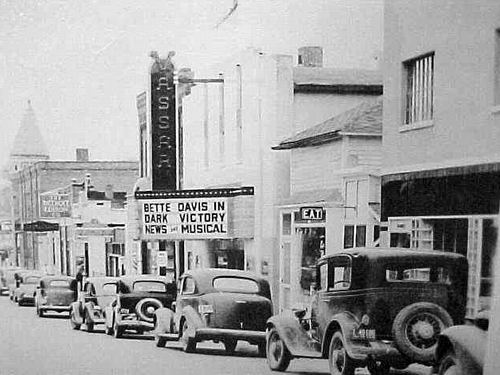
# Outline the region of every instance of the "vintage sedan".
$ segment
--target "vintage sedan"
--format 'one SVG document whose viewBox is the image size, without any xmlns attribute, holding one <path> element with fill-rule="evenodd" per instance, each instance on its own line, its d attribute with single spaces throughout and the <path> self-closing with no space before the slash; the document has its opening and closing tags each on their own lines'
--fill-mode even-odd
<svg viewBox="0 0 500 375">
<path fill-rule="evenodd" d="M 440 375 L 469 375 L 467 374 L 482 375 L 484 366 L 486 350 L 486 345 L 488 341 L 489 311 L 482 311 L 477 316 L 473 324 L 452 326 L 441 333 L 436 350 L 436 363 L 434 371 Z"/>
<path fill-rule="evenodd" d="M 156 316 L 155 333 L 158 347 L 165 346 L 167 341 L 181 341 L 184 351 L 189 352 L 195 351 L 197 342 L 208 340 L 224 343 L 226 353 L 233 353 L 239 339 L 257 345 L 261 354 L 265 354 L 265 335 L 266 321 L 272 314 L 272 305 L 269 285 L 266 280 L 250 272 L 224 269 L 199 269 L 185 272 L 179 282 L 179 292 L 175 305 L 175 311 L 167 308 L 156 310 Z"/>
<path fill-rule="evenodd" d="M 331 374 L 353 375 L 357 367 L 367 367 L 372 374 L 389 373 L 390 367 L 403 368 L 414 362 L 432 366 L 439 335 L 450 326 L 463 323 L 465 314 L 467 273 L 468 268 L 466 257 L 457 254 L 437 251 L 423 251 L 393 248 L 361 248 L 341 251 L 321 258 L 316 267 L 316 290 L 309 308 L 273 316 L 267 323 L 267 361 L 272 370 L 285 371 L 293 357 L 328 358 Z"/>
<path fill-rule="evenodd" d="M 16 267 L 9 267 L 11 268 L 6 268 L 0 269 L 0 295 L 10 294 L 9 293 L 9 285 L 15 285 L 15 273 L 20 271 L 20 268 Z"/>
<path fill-rule="evenodd" d="M 76 281 L 73 277 L 65 276 L 46 276 L 41 278 L 35 294 L 35 302 L 36 312 L 39 317 L 43 317 L 47 311 L 60 312 L 70 312 L 70 304 L 76 299 Z"/>
<path fill-rule="evenodd" d="M 35 293 L 41 279 L 43 275 L 37 272 L 29 272 L 24 274 L 23 274 L 17 288 L 13 291 L 13 301 L 17 303 L 20 306 L 25 305 L 29 305 L 33 306 L 35 303 Z"/>
<path fill-rule="evenodd" d="M 165 277 L 149 275 L 138 275 L 140 276 L 120 277 L 118 284 L 118 292 L 111 304 L 105 308 L 105 327 L 106 333 L 119 339 L 127 330 L 132 330 L 137 333 L 141 334 L 154 328 L 154 314 L 155 310 L 164 307 L 170 308 L 172 303 L 175 299 L 177 290 L 175 283 Z"/>
<path fill-rule="evenodd" d="M 104 309 L 115 300 L 118 292 L 118 279 L 114 277 L 90 277 L 85 279 L 83 289 L 79 291 L 77 300 L 71 304 L 70 319 L 71 327 L 76 330 L 80 329 L 81 325 L 84 324 L 88 332 L 92 332 L 97 324 L 105 324 Z"/>
</svg>

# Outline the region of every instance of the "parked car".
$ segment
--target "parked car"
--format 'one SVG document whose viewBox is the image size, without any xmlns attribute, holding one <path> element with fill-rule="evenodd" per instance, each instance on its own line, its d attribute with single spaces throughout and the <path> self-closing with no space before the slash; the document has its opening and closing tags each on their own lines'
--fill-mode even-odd
<svg viewBox="0 0 500 375">
<path fill-rule="evenodd" d="M 405 368 L 412 363 L 433 364 L 435 351 L 439 335 L 451 325 L 463 323 L 465 314 L 467 274 L 467 258 L 457 254 L 437 251 L 422 251 L 406 249 L 359 248 L 341 251 L 321 258 L 316 267 L 316 290 L 309 309 L 296 309 L 293 313 L 282 313 L 269 319 L 267 325 L 267 360 L 271 370 L 284 371 L 294 357 L 328 358 L 331 374 L 352 375 L 357 367 L 367 367 L 372 374 L 389 373 L 390 367 Z"/>
<path fill-rule="evenodd" d="M 15 273 L 19 271 L 21 269 L 17 267 L 10 267 L 8 268 L 4 268 L 0 269 L 0 295 L 10 294 L 9 293 L 9 284 L 11 284 L 15 285 L 15 276 L 14 278 Z"/>
<path fill-rule="evenodd" d="M 13 297 L 14 302 L 18 303 L 19 306 L 26 305 L 35 305 L 35 295 L 36 289 L 39 284 L 42 275 L 36 272 L 29 272 L 22 275 L 18 287 L 14 290 Z"/>
<path fill-rule="evenodd" d="M 467 374 L 481 375 L 483 372 L 486 349 L 489 320 L 489 311 L 483 311 L 478 314 L 473 324 L 452 326 L 443 331 L 439 337 L 436 352 L 436 364 L 434 368 L 434 372 L 440 375 L 469 375 Z"/>
<path fill-rule="evenodd" d="M 176 287 L 175 283 L 165 277 L 149 275 L 142 275 L 131 277 L 120 277 L 118 284 L 118 293 L 112 303 L 105 308 L 105 329 L 107 334 L 112 335 L 117 338 L 121 337 L 127 330 L 133 330 L 140 334 L 154 329 L 154 313 L 156 309 L 164 307 L 170 307 L 176 296 Z"/>
<path fill-rule="evenodd" d="M 113 277 L 90 277 L 85 280 L 82 290 L 78 291 L 78 296 L 76 302 L 71 303 L 70 320 L 71 328 L 78 330 L 84 323 L 88 332 L 92 332 L 96 324 L 104 324 L 105 320 L 104 313 L 106 306 L 110 305 L 116 298 L 118 291 L 118 279 Z"/>
<path fill-rule="evenodd" d="M 14 292 L 19 285 L 20 285 L 22 278 L 23 275 L 30 272 L 34 272 L 22 269 L 17 269 L 15 270 L 9 271 L 6 274 L 7 283 L 9 299 L 14 302 Z"/>
<path fill-rule="evenodd" d="M 179 281 L 179 291 L 174 309 L 163 308 L 156 311 L 155 333 L 158 347 L 165 346 L 167 341 L 181 341 L 184 351 L 189 352 L 195 351 L 197 342 L 207 340 L 219 341 L 224 342 L 226 353 L 233 353 L 239 339 L 257 345 L 261 354 L 265 354 L 265 337 L 266 321 L 272 314 L 272 305 L 269 285 L 266 280 L 252 273 L 238 270 L 218 269 L 201 269 L 185 272 Z"/>
<path fill-rule="evenodd" d="M 43 317 L 46 311 L 63 312 L 70 312 L 70 304 L 76 299 L 76 281 L 73 277 L 65 276 L 46 276 L 41 278 L 35 294 L 35 302 L 36 312 L 39 317 Z"/>
</svg>

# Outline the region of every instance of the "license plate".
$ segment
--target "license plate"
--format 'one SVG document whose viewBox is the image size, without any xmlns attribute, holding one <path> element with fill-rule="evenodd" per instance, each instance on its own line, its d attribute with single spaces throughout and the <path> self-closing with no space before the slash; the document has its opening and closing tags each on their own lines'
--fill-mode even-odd
<svg viewBox="0 0 500 375">
<path fill-rule="evenodd" d="M 376 338 L 376 333 L 375 329 L 369 329 L 361 328 L 359 329 L 354 329 L 353 332 L 353 337 L 356 339 L 371 340 L 375 340 Z"/>
</svg>

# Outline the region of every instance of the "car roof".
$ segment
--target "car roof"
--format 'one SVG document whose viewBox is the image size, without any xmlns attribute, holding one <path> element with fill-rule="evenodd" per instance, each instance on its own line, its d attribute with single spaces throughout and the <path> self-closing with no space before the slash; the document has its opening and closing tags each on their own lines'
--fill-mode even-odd
<svg viewBox="0 0 500 375">
<path fill-rule="evenodd" d="M 403 248 L 393 247 L 389 248 L 371 247 L 359 247 L 361 248 L 344 249 L 338 252 L 324 256 L 318 262 L 340 255 L 347 255 L 355 258 L 358 257 L 362 257 L 371 260 L 382 260 L 380 261 L 389 260 L 402 261 L 405 259 L 430 259 L 455 260 L 466 259 L 464 256 L 456 253 L 447 252 L 435 250 L 423 250 Z"/>
<path fill-rule="evenodd" d="M 118 280 L 126 284 L 131 284 L 137 281 L 158 281 L 166 283 L 168 283 L 174 281 L 164 276 L 161 276 L 148 274 L 146 275 L 122 276 Z"/>
<path fill-rule="evenodd" d="M 87 277 L 85 280 L 85 282 L 89 282 L 95 284 L 100 284 L 116 282 L 120 279 L 118 277 L 102 276 L 100 277 Z"/>
<path fill-rule="evenodd" d="M 61 280 L 70 281 L 74 280 L 74 277 L 63 275 L 52 275 L 48 276 L 43 276 L 41 280 L 41 281 L 45 282 L 49 282 L 55 280 Z"/>
<path fill-rule="evenodd" d="M 201 269 L 197 269 L 185 271 L 184 275 L 189 275 L 195 278 L 203 279 L 208 278 L 212 279 L 216 277 L 239 277 L 248 278 L 257 281 L 265 280 L 261 277 L 252 272 L 248 271 L 238 270 L 234 269 L 214 268 L 203 268 Z"/>
</svg>

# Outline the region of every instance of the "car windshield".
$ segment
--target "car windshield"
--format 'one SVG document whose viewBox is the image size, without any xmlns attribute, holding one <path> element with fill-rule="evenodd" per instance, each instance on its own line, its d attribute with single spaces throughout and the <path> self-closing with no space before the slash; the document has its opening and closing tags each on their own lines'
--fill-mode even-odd
<svg viewBox="0 0 500 375">
<path fill-rule="evenodd" d="M 442 267 L 416 267 L 400 265 L 398 266 L 395 265 L 386 267 L 386 280 L 390 282 L 426 282 L 451 284 L 450 272 L 448 268 Z"/>
<path fill-rule="evenodd" d="M 133 291 L 138 292 L 166 292 L 166 286 L 164 283 L 157 281 L 136 281 L 133 285 Z"/>
<path fill-rule="evenodd" d="M 23 284 L 36 284 L 40 281 L 40 277 L 30 276 L 23 278 Z"/>
<path fill-rule="evenodd" d="M 66 280 L 52 280 L 49 285 L 50 287 L 55 288 L 69 288 L 70 286 L 70 282 Z"/>
<path fill-rule="evenodd" d="M 259 286 L 257 282 L 251 279 L 236 277 L 218 277 L 213 280 L 213 287 L 218 290 L 226 292 L 247 293 L 257 293 L 259 290 Z"/>
<path fill-rule="evenodd" d="M 117 292 L 117 284 L 115 283 L 107 283 L 102 285 L 102 295 L 106 296 L 115 295 Z"/>
</svg>

